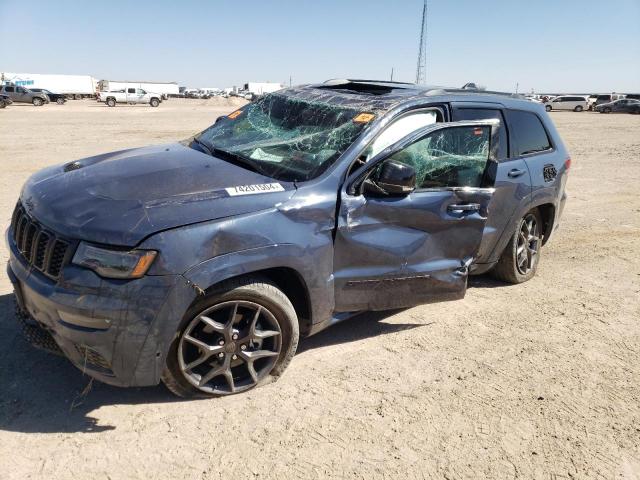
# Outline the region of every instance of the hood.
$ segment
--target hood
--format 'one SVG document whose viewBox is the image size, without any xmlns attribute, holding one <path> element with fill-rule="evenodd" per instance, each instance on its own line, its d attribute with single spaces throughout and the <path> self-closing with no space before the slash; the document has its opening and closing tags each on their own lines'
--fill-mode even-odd
<svg viewBox="0 0 640 480">
<path fill-rule="evenodd" d="M 45 226 L 62 235 L 70 238 L 113 245 L 134 246 L 152 233 L 180 226 L 268 209 L 290 198 L 296 190 L 290 182 L 281 182 L 177 143 L 114 152 L 48 168 L 35 174 L 26 182 L 21 195 L 22 204 L 31 215 Z"/>
</svg>

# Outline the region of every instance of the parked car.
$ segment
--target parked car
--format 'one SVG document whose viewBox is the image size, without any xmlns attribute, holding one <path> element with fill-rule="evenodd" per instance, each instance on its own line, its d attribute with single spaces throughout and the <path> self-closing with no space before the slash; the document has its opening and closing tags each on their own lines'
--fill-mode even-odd
<svg viewBox="0 0 640 480">
<path fill-rule="evenodd" d="M 0 94 L 0 108 L 5 108 L 6 106 L 11 104 L 12 102 L 11 98 L 7 95 L 3 94 Z"/>
<path fill-rule="evenodd" d="M 146 92 L 146 91 L 140 88 L 128 88 L 116 91 L 98 92 L 96 96 L 98 102 L 104 102 L 111 107 L 115 107 L 117 103 L 138 104 L 148 104 L 156 108 L 162 101 L 162 96 L 159 94 Z"/>
<path fill-rule="evenodd" d="M 47 95 L 50 100 L 50 101 L 55 102 L 60 105 L 64 104 L 67 100 L 65 95 L 63 94 L 53 93 L 48 90 L 44 89 L 36 88 L 31 88 L 33 89 L 29 89 L 33 92 L 42 93 L 46 95 Z"/>
<path fill-rule="evenodd" d="M 559 96 L 554 98 L 549 102 L 545 104 L 546 111 L 559 110 L 569 110 L 577 112 L 581 112 L 587 108 L 587 101 L 585 97 L 579 96 Z"/>
<path fill-rule="evenodd" d="M 430 90 L 413 84 L 343 80 L 278 90 L 240 108 L 192 138 L 182 142 L 103 154 L 48 168 L 33 175 L 24 185 L 6 236 L 10 253 L 8 273 L 16 293 L 19 316 L 32 330 L 52 336 L 60 350 L 84 372 L 104 382 L 122 386 L 155 385 L 161 381 L 181 397 L 241 393 L 282 374 L 295 353 L 299 337 L 311 335 L 363 311 L 391 309 L 464 298 L 469 274 L 488 272 L 509 283 L 525 282 L 535 275 L 543 248 L 558 225 L 566 199 L 565 188 L 571 159 L 543 106 L 505 94 L 455 89 Z"/>
<path fill-rule="evenodd" d="M 0 88 L 0 94 L 3 94 L 9 97 L 14 103 L 30 103 L 36 106 L 40 106 L 50 101 L 46 94 L 32 91 L 24 87 L 12 85 L 2 85 Z"/>
<path fill-rule="evenodd" d="M 598 105 L 595 110 L 600 113 L 640 113 L 640 100 L 630 99 L 625 98 L 623 99 L 615 100 L 615 101 Z"/>
<path fill-rule="evenodd" d="M 601 94 L 603 95 L 598 95 L 596 99 L 592 104 L 592 110 L 596 111 L 596 107 L 602 104 L 611 102 L 619 99 L 624 98 L 624 96 L 620 94 Z"/>
</svg>

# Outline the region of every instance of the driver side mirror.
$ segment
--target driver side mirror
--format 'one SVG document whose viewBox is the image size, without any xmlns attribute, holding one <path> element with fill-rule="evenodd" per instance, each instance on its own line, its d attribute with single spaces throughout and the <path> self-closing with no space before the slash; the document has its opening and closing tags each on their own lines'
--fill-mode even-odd
<svg viewBox="0 0 640 480">
<path fill-rule="evenodd" d="M 402 196 L 407 195 L 416 189 L 416 173 L 414 168 L 408 165 L 392 160 L 385 160 L 372 178 L 375 183 L 387 193 L 391 195 Z"/>
</svg>

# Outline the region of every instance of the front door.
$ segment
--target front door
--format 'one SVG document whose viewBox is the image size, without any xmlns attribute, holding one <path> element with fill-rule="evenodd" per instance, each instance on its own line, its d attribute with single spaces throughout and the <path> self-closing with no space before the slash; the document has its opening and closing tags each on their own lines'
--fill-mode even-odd
<svg viewBox="0 0 640 480">
<path fill-rule="evenodd" d="M 145 99 L 146 91 L 142 89 L 138 88 L 137 90 L 136 88 L 136 103 L 145 103 Z"/>
<path fill-rule="evenodd" d="M 18 102 L 25 103 L 31 103 L 31 99 L 27 93 L 26 89 L 22 87 L 16 87 L 16 97 L 14 101 L 18 103 Z"/>
<path fill-rule="evenodd" d="M 336 312 L 389 309 L 465 297 L 468 269 L 480 246 L 495 181 L 498 121 L 473 122 L 441 123 L 421 128 L 377 154 L 350 176 L 342 189 L 335 242 L 334 265 L 334 280 Z M 414 190 L 398 191 L 385 176 L 390 163 L 415 172 Z"/>
</svg>

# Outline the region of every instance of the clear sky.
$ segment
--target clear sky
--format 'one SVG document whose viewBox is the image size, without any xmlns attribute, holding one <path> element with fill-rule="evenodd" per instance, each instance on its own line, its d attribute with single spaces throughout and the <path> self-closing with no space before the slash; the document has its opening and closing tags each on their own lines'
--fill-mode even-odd
<svg viewBox="0 0 640 480">
<path fill-rule="evenodd" d="M 322 81 L 329 78 L 363 78 L 388 79 L 394 67 L 394 80 L 415 81 L 422 0 L 382 0 L 164 1 L 82 1 L 0 0 L 0 72 L 88 74 L 100 79 L 174 81 L 188 87 L 226 87 L 250 81 L 288 82 L 291 75 L 294 84 Z M 640 92 L 640 0 L 483 0 L 429 0 L 427 82 L 434 85 L 461 86 L 470 80 L 491 89 L 513 91 L 519 82 L 519 91 L 594 92 Z"/>
</svg>

